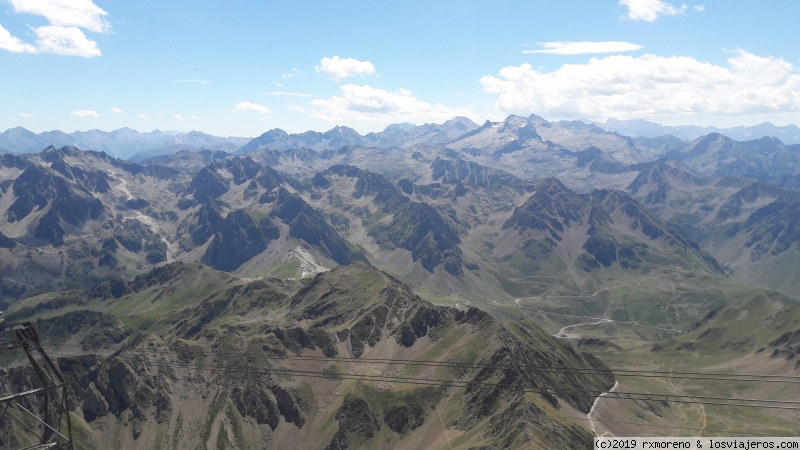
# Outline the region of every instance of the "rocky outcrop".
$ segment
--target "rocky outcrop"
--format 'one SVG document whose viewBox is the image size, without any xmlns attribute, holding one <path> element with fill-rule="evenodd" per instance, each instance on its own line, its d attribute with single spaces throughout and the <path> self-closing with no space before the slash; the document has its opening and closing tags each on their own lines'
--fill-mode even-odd
<svg viewBox="0 0 800 450">
<path fill-rule="evenodd" d="M 565 186 L 555 178 L 548 178 L 542 182 L 523 205 L 515 209 L 511 217 L 503 224 L 503 228 L 526 229 L 534 229 L 542 231 L 551 230 L 551 234 L 556 234 L 575 223 L 580 224 L 583 220 L 583 211 L 585 207 L 585 201 L 577 194 Z"/>
<path fill-rule="evenodd" d="M 193 178 L 186 192 L 187 195 L 193 195 L 196 200 L 200 202 L 205 202 L 210 199 L 215 199 L 225 194 L 228 190 L 228 183 L 215 171 L 213 166 L 209 166 L 201 169 Z"/>
<path fill-rule="evenodd" d="M 503 229 L 514 229 L 527 240 L 517 245 L 531 262 L 555 255 L 554 250 L 561 242 L 579 243 L 581 252 L 575 255 L 575 260 L 564 261 L 588 272 L 598 269 L 616 267 L 626 270 L 644 270 L 648 267 L 659 264 L 663 257 L 679 258 L 711 272 L 721 272 L 718 262 L 678 229 L 662 220 L 651 211 L 622 191 L 614 190 L 596 190 L 588 194 L 577 194 L 555 179 L 551 177 L 539 184 L 535 191 L 523 205 L 515 209 L 512 215 L 503 225 Z"/>
<path fill-rule="evenodd" d="M 266 390 L 257 387 L 253 385 L 249 385 L 244 388 L 234 387 L 231 392 L 231 400 L 239 412 L 244 417 L 253 417 L 258 424 L 266 424 L 274 431 L 280 421 L 279 411 L 276 404 Z"/>
<path fill-rule="evenodd" d="M 365 257 L 354 247 L 344 239 L 323 219 L 321 215 L 300 197 L 283 188 L 279 188 L 274 208 L 271 213 L 272 216 L 278 218 L 289 226 L 289 236 L 299 238 L 339 264 L 348 264 L 358 261 L 366 261 Z"/>
<path fill-rule="evenodd" d="M 279 230 L 268 217 L 251 211 L 237 210 L 226 215 L 221 231 L 217 233 L 201 259 L 202 262 L 219 270 L 232 271 L 251 258 L 266 249 L 270 241 L 277 239 L 280 235 Z"/>
<path fill-rule="evenodd" d="M 224 221 L 218 208 L 212 200 L 208 199 L 198 209 L 184 220 L 179 226 L 180 246 L 183 250 L 188 251 L 196 247 L 205 244 L 217 232 L 222 228 Z"/>
<path fill-rule="evenodd" d="M 434 180 L 449 184 L 457 184 L 462 183 L 469 186 L 486 187 L 498 185 L 509 186 L 519 181 L 517 177 L 504 171 L 487 167 L 471 161 L 465 161 L 461 159 L 445 159 L 437 157 L 431 165 L 432 177 Z"/>
<path fill-rule="evenodd" d="M 462 251 L 459 246 L 461 242 L 457 231 L 451 223 L 443 218 L 436 209 L 426 203 L 412 201 L 384 176 L 348 165 L 336 165 L 323 172 L 317 174 L 312 182 L 316 188 L 325 189 L 330 187 L 330 177 L 336 176 L 356 179 L 352 198 L 373 197 L 374 204 L 382 211 L 393 216 L 390 221 L 373 224 L 368 224 L 368 235 L 372 237 L 378 245 L 388 250 L 401 248 L 411 252 L 413 261 L 419 261 L 423 268 L 432 273 L 439 265 L 452 275 L 460 275 L 463 271 Z"/>
<path fill-rule="evenodd" d="M 431 272 L 440 264 L 448 272 L 453 275 L 460 275 L 463 271 L 462 253 L 459 246 L 460 240 L 457 233 L 450 224 L 445 221 L 433 207 L 425 203 L 409 203 L 389 224 L 376 226 L 369 232 L 378 244 L 384 246 L 391 245 L 411 251 L 413 261 L 419 261 L 423 268 Z"/>
<path fill-rule="evenodd" d="M 339 427 L 333 438 L 325 450 L 345 449 L 349 448 L 349 441 L 346 435 L 350 434 L 365 438 L 373 438 L 380 428 L 380 422 L 370 408 L 367 402 L 362 399 L 354 399 L 350 400 L 346 399 L 342 407 L 340 407 L 335 416 L 339 423 Z"/>
<path fill-rule="evenodd" d="M 145 253 L 145 258 L 148 263 L 156 264 L 167 260 L 167 246 L 160 236 L 153 232 L 152 229 L 140 221 L 135 219 L 126 219 L 121 216 L 115 218 L 113 233 L 114 239 L 122 245 L 127 250 L 134 253 Z"/>
<path fill-rule="evenodd" d="M 43 212 L 34 233 L 35 237 L 46 241 L 55 246 L 59 246 L 63 244 L 66 232 L 62 226 L 61 220 L 68 224 L 77 227 L 90 220 L 98 219 L 104 211 L 103 204 L 90 193 L 80 186 L 70 183 L 63 178 L 54 175 L 44 168 L 31 164 L 16 179 L 13 184 L 13 188 L 16 199 L 6 212 L 7 220 L 12 223 L 22 220 L 35 211 Z"/>
</svg>

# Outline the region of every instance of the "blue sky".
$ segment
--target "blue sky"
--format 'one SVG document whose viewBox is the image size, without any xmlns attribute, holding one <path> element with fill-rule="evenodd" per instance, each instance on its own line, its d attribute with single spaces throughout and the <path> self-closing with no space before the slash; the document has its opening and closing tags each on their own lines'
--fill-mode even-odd
<svg viewBox="0 0 800 450">
<path fill-rule="evenodd" d="M 20 125 L 33 131 L 133 128 L 139 130 L 200 130 L 215 135 L 256 136 L 274 127 L 293 132 L 349 126 L 363 133 L 380 130 L 390 123 L 439 123 L 460 114 L 478 122 L 534 113 L 548 119 L 645 119 L 667 124 L 750 125 L 768 121 L 781 125 L 800 124 L 800 30 L 800 2 L 795 0 L 753 1 L 713 0 L 682 3 L 663 0 L 462 1 L 306 2 L 191 0 L 0 0 L 0 130 Z"/>
</svg>

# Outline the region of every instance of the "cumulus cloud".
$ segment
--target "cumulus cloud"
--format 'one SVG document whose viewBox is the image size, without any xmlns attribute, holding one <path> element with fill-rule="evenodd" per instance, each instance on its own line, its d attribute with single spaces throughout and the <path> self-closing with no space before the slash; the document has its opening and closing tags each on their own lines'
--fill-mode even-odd
<svg viewBox="0 0 800 450">
<path fill-rule="evenodd" d="M 676 7 L 671 4 L 661 0 L 620 0 L 619 4 L 627 9 L 626 17 L 632 20 L 653 22 L 661 15 L 675 15 L 683 13 L 686 8 L 686 4 L 680 7 Z"/>
<path fill-rule="evenodd" d="M 560 118 L 586 118 L 600 120 L 610 117 L 623 118 L 666 116 L 751 114 L 793 112 L 800 110 L 800 75 L 793 65 L 780 58 L 758 56 L 742 50 L 733 51 L 726 65 L 717 65 L 682 56 L 664 57 L 648 54 L 637 57 L 619 55 L 592 58 L 585 64 L 567 64 L 551 72 L 539 72 L 529 64 L 505 67 L 495 76 L 483 76 L 480 81 L 485 92 L 497 95 L 496 108 L 502 112 L 534 113 Z"/>
<path fill-rule="evenodd" d="M 39 52 L 70 56 L 90 57 L 101 56 L 101 53 L 96 42 L 88 39 L 80 29 L 73 27 L 47 26 L 32 29 L 38 37 L 36 47 Z"/>
<path fill-rule="evenodd" d="M 705 6 L 703 5 L 696 5 L 693 7 L 695 11 L 701 12 L 705 11 Z"/>
<path fill-rule="evenodd" d="M 106 20 L 107 12 L 94 4 L 92 0 L 8 0 L 15 12 L 43 16 L 53 25 L 65 27 L 77 27 L 86 29 L 93 32 L 106 33 L 111 32 L 111 27 Z"/>
<path fill-rule="evenodd" d="M 19 115 L 20 116 L 24 118 L 28 118 L 32 117 L 31 114 L 23 112 L 20 112 Z"/>
<path fill-rule="evenodd" d="M 342 95 L 332 97 L 328 99 L 316 99 L 311 101 L 311 109 L 294 108 L 293 111 L 309 113 L 316 118 L 328 121 L 340 121 L 344 119 L 372 122 L 415 122 L 448 120 L 455 116 L 473 116 L 472 111 L 467 109 L 451 108 L 438 103 L 434 105 L 418 99 L 408 90 L 402 89 L 392 92 L 366 85 L 355 85 L 350 84 L 341 86 Z"/>
<path fill-rule="evenodd" d="M 376 74 L 375 66 L 369 61 L 362 61 L 352 58 L 340 58 L 338 55 L 331 58 L 327 57 L 322 58 L 319 65 L 314 68 L 317 72 L 327 75 L 337 82 L 345 78 L 358 75 L 372 75 Z"/>
<path fill-rule="evenodd" d="M 626 42 L 609 41 L 597 42 L 586 41 L 578 42 L 563 41 L 561 42 L 543 42 L 538 44 L 543 48 L 534 50 L 524 50 L 522 54 L 551 54 L 568 55 L 591 54 L 597 54 L 623 52 L 635 51 L 644 48 L 640 45 Z"/>
<path fill-rule="evenodd" d="M 80 118 L 95 118 L 99 117 L 99 115 L 96 111 L 90 110 L 74 110 L 70 112 L 73 115 Z"/>
<path fill-rule="evenodd" d="M 0 25 L 0 49 L 16 53 L 35 53 L 36 49 L 35 47 L 22 41 L 16 37 L 12 36 L 10 32 Z"/>
<path fill-rule="evenodd" d="M 261 114 L 267 114 L 271 112 L 270 109 L 262 105 L 252 102 L 247 101 L 243 101 L 236 104 L 231 108 L 233 111 L 237 111 L 250 112 Z"/>
<path fill-rule="evenodd" d="M 184 120 L 184 116 L 180 114 L 177 114 L 173 115 L 173 119 L 174 118 L 178 120 Z"/>
<path fill-rule="evenodd" d="M 122 109 L 117 107 L 113 107 L 112 109 L 112 113 L 119 114 L 123 113 L 123 111 Z"/>
<path fill-rule="evenodd" d="M 136 117 L 143 120 L 149 120 L 149 117 L 147 115 L 143 114 L 137 114 Z"/>
<path fill-rule="evenodd" d="M 47 53 L 70 56 L 89 57 L 102 56 L 97 43 L 90 39 L 84 34 L 83 29 L 94 32 L 103 33 L 109 33 L 113 30 L 106 20 L 107 12 L 94 4 L 92 0 L 8 0 L 12 7 L 14 12 L 42 16 L 48 21 L 49 25 L 30 28 L 37 37 L 36 44 L 26 43 L 11 35 L 9 31 L 0 26 L 0 49 L 21 53 Z"/>
</svg>

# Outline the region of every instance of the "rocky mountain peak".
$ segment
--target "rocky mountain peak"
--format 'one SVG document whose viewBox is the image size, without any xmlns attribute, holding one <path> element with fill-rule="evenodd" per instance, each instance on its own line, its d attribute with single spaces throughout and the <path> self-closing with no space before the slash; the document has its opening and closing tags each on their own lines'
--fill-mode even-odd
<svg viewBox="0 0 800 450">
<path fill-rule="evenodd" d="M 474 129 L 479 126 L 471 120 L 465 117 L 459 116 L 444 122 L 441 126 L 444 129 L 452 129 L 461 131 L 465 132 Z"/>
<path fill-rule="evenodd" d="M 534 192 L 525 202 L 522 206 L 516 208 L 510 218 L 504 223 L 503 228 L 513 228 L 521 230 L 528 229 L 546 230 L 550 228 L 558 233 L 575 223 L 581 223 L 588 204 L 587 200 L 583 198 L 567 187 L 556 178 L 552 177 L 544 180 L 539 184 Z"/>
<path fill-rule="evenodd" d="M 514 115 L 510 115 L 501 123 L 502 125 L 500 129 L 504 131 L 508 129 L 512 129 L 524 127 L 530 125 L 530 122 L 525 118 L 520 116 Z"/>
</svg>

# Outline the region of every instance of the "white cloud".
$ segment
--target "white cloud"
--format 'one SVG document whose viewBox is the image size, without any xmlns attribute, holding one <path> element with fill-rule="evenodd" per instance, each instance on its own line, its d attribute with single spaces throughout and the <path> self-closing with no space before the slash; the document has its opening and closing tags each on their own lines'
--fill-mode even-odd
<svg viewBox="0 0 800 450">
<path fill-rule="evenodd" d="M 94 4 L 92 0 L 8 0 L 12 7 L 14 12 L 42 16 L 50 23 L 46 26 L 30 27 L 37 37 L 36 44 L 26 43 L 11 35 L 9 31 L 0 26 L 0 49 L 16 52 L 35 53 L 47 53 L 70 56 L 91 57 L 102 56 L 96 41 L 87 38 L 82 29 L 94 32 L 109 33 L 113 30 L 106 20 L 107 12 Z"/>
<path fill-rule="evenodd" d="M 296 78 L 300 78 L 305 77 L 305 73 L 301 70 L 296 68 L 293 68 L 288 71 L 283 73 L 282 72 L 281 78 L 285 79 Z M 283 85 L 279 83 L 275 84 L 281 85 Z"/>
<path fill-rule="evenodd" d="M 0 25 L 0 49 L 16 53 L 35 53 L 36 49 L 34 46 L 30 45 L 11 35 L 10 32 Z"/>
<path fill-rule="evenodd" d="M 43 16 L 53 25 L 64 27 L 80 27 L 94 32 L 107 33 L 111 31 L 111 26 L 105 19 L 107 12 L 96 5 L 90 0 L 8 0 L 15 12 Z"/>
<path fill-rule="evenodd" d="M 627 8 L 627 18 L 634 20 L 641 20 L 651 22 L 655 21 L 658 16 L 663 15 L 675 15 L 683 13 L 687 7 L 683 4 L 680 8 L 676 7 L 671 4 L 661 0 L 620 0 L 619 5 Z"/>
<path fill-rule="evenodd" d="M 101 53 L 96 42 L 87 38 L 85 34 L 79 28 L 56 26 L 51 25 L 38 27 L 30 29 L 37 35 L 36 45 L 25 43 L 13 36 L 4 28 L 0 25 L 0 49 L 18 53 L 47 53 L 70 56 L 90 57 L 101 56 Z"/>
<path fill-rule="evenodd" d="M 270 92 L 264 92 L 264 95 L 273 96 L 284 96 L 305 97 L 314 97 L 314 95 L 312 94 L 292 92 L 278 91 L 272 91 Z"/>
<path fill-rule="evenodd" d="M 193 115 L 189 117 L 191 118 L 189 119 L 194 120 L 198 120 L 198 117 Z"/>
<path fill-rule="evenodd" d="M 474 116 L 471 110 L 447 107 L 441 104 L 433 105 L 418 99 L 409 91 L 405 89 L 391 92 L 366 85 L 355 85 L 350 84 L 341 86 L 342 95 L 332 97 L 328 99 L 316 99 L 311 101 L 311 109 L 293 108 L 292 111 L 308 113 L 316 118 L 328 121 L 341 121 L 345 119 L 370 122 L 416 122 L 448 120 L 456 116 Z"/>
<path fill-rule="evenodd" d="M 526 54 L 552 54 L 567 55 L 590 54 L 595 54 L 625 52 L 638 50 L 644 47 L 640 45 L 626 42 L 604 41 L 606 42 L 591 42 L 587 41 L 577 42 L 564 41 L 560 42 L 543 42 L 538 44 L 543 48 L 535 50 L 526 50 L 521 53 Z"/>
<path fill-rule="evenodd" d="M 117 107 L 113 107 L 112 109 L 112 113 L 119 114 L 123 113 L 123 111 L 122 109 Z"/>
<path fill-rule="evenodd" d="M 24 118 L 30 118 L 32 117 L 31 114 L 23 112 L 20 112 L 19 115 L 20 116 Z"/>
<path fill-rule="evenodd" d="M 77 117 L 84 118 L 95 118 L 99 117 L 99 115 L 96 111 L 90 110 L 74 110 L 70 112 L 72 113 L 71 114 Z"/>
<path fill-rule="evenodd" d="M 331 58 L 325 57 L 320 61 L 320 65 L 315 67 L 316 71 L 327 75 L 337 82 L 345 78 L 357 75 L 374 75 L 376 71 L 372 63 L 368 61 L 360 61 L 353 58 L 340 58 L 338 55 Z"/>
<path fill-rule="evenodd" d="M 48 26 L 37 27 L 32 29 L 38 36 L 36 47 L 39 52 L 70 56 L 90 57 L 101 56 L 101 53 L 96 42 L 87 38 L 83 32 L 78 28 L 74 27 Z"/>
<path fill-rule="evenodd" d="M 174 82 L 183 83 L 191 83 L 205 85 L 209 85 L 210 83 L 209 81 L 197 79 L 176 79 L 178 80 L 174 80 Z"/>
<path fill-rule="evenodd" d="M 178 120 L 183 120 L 185 119 L 183 115 L 179 114 L 176 114 L 172 117 Z"/>
<path fill-rule="evenodd" d="M 701 12 L 705 11 L 705 6 L 703 5 L 696 5 L 693 7 L 695 11 Z"/>
<path fill-rule="evenodd" d="M 149 120 L 149 117 L 147 115 L 143 114 L 137 114 L 136 117 L 143 120 Z"/>
<path fill-rule="evenodd" d="M 791 64 L 782 59 L 755 55 L 738 49 L 733 53 L 724 66 L 699 61 L 689 57 L 662 57 L 649 54 L 638 57 L 618 55 L 591 59 L 585 64 L 568 64 L 548 73 L 535 71 L 530 64 L 504 67 L 497 76 L 483 76 L 480 81 L 485 92 L 497 94 L 496 108 L 501 112 L 533 113 L 558 118 L 585 118 L 600 120 L 611 117 L 626 118 L 668 116 L 713 116 L 800 112 L 800 74 Z"/>
<path fill-rule="evenodd" d="M 270 113 L 270 109 L 262 105 L 252 102 L 247 101 L 243 101 L 236 104 L 231 108 L 234 111 L 238 111 L 251 112 L 261 114 L 266 114 Z"/>
</svg>

